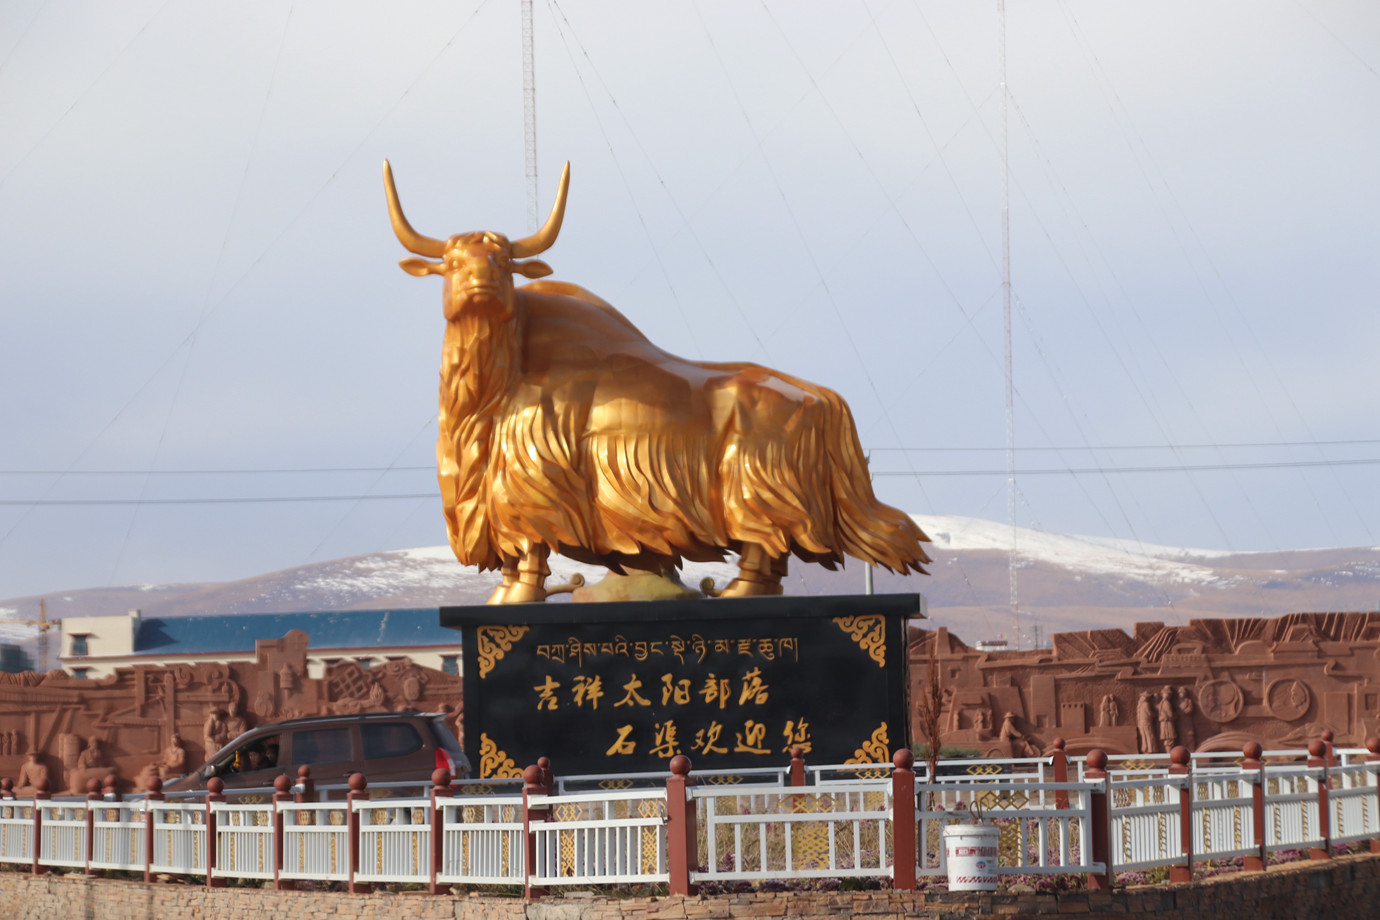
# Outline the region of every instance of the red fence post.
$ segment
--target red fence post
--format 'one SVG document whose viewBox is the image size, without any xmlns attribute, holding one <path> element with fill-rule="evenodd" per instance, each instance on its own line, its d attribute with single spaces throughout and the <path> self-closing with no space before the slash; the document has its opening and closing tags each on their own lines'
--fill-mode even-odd
<svg viewBox="0 0 1380 920">
<path fill-rule="evenodd" d="M 1105 752 L 1099 749 L 1093 749 L 1086 756 L 1085 781 L 1100 783 L 1100 787 L 1089 791 L 1091 834 L 1092 839 L 1089 843 L 1090 862 L 1101 862 L 1104 866 L 1103 874 L 1087 873 L 1088 888 L 1098 890 L 1107 890 L 1111 888 L 1113 875 L 1110 851 L 1111 832 L 1107 768 L 1108 758 Z"/>
<path fill-rule="evenodd" d="M 1380 765 L 1380 737 L 1371 736 L 1366 739 L 1365 744 L 1367 750 L 1366 763 L 1374 765 Z M 1376 766 L 1376 770 L 1372 775 L 1372 780 L 1375 784 L 1377 798 L 1376 803 L 1378 816 L 1380 813 L 1380 766 Z M 1372 853 L 1380 853 L 1380 837 L 1373 837 L 1370 842 L 1370 849 Z"/>
<path fill-rule="evenodd" d="M 226 879 L 214 877 L 218 853 L 216 831 L 216 819 L 212 804 L 226 801 L 223 791 L 224 783 L 219 777 L 213 777 L 207 781 L 207 794 L 205 800 L 205 815 L 207 866 L 206 883 L 208 888 L 226 887 Z"/>
<path fill-rule="evenodd" d="M 298 780 L 296 785 L 295 802 L 299 804 L 314 802 L 316 798 L 314 786 L 314 782 L 311 777 L 309 765 L 303 765 L 298 768 Z"/>
<path fill-rule="evenodd" d="M 154 833 L 155 829 L 153 809 L 149 806 L 153 803 L 163 801 L 165 797 L 162 792 L 162 780 L 156 776 L 150 781 L 145 798 L 144 883 L 151 883 L 156 881 L 151 867 L 154 859 Z"/>
<path fill-rule="evenodd" d="M 1191 882 L 1193 869 L 1192 798 L 1191 754 L 1185 746 L 1175 746 L 1170 753 L 1169 775 L 1184 776 L 1188 779 L 1179 791 L 1180 825 L 1180 844 L 1183 864 L 1170 866 L 1169 882 Z"/>
<path fill-rule="evenodd" d="M 1066 740 L 1060 737 L 1053 740 L 1053 749 L 1051 755 L 1051 769 L 1053 781 L 1057 783 L 1068 783 L 1068 759 L 1066 749 Z M 1069 797 L 1067 789 L 1055 792 L 1055 803 L 1057 809 L 1069 809 Z"/>
<path fill-rule="evenodd" d="M 84 870 L 86 876 L 100 876 L 104 874 L 99 870 L 93 870 L 90 865 L 94 857 L 95 815 L 95 805 L 102 800 L 100 779 L 93 777 L 87 780 L 87 789 L 85 813 L 86 834 L 84 858 L 85 863 Z"/>
<path fill-rule="evenodd" d="M 527 767 L 523 774 L 524 783 L 523 792 L 523 818 L 526 854 L 526 862 L 524 874 L 524 897 L 531 898 L 544 893 L 544 889 L 531 885 L 531 877 L 536 865 L 536 838 L 531 826 L 534 821 L 545 819 L 549 815 L 547 806 L 533 807 L 529 802 L 529 796 L 551 794 L 553 777 L 548 767 L 541 766 L 542 757 L 538 763 Z"/>
<path fill-rule="evenodd" d="M 909 748 L 900 748 L 893 754 L 892 792 L 893 872 L 892 887 L 896 890 L 914 890 L 916 886 L 917 848 L 915 815 L 916 803 L 914 756 Z"/>
<path fill-rule="evenodd" d="M 1329 859 L 1331 855 L 1330 832 L 1329 794 L 1330 776 L 1326 754 L 1327 750 L 1327 742 L 1319 739 L 1309 743 L 1309 756 L 1307 764 L 1310 769 L 1322 768 L 1322 777 L 1318 784 L 1318 828 L 1321 839 L 1321 847 L 1310 847 L 1310 859 Z"/>
<path fill-rule="evenodd" d="M 1253 833 L 1257 848 L 1257 853 L 1243 857 L 1243 868 L 1247 871 L 1262 871 L 1266 868 L 1267 852 L 1265 813 L 1266 776 L 1264 764 L 1261 760 L 1263 749 L 1259 743 L 1249 742 L 1243 746 L 1242 770 L 1257 771 L 1257 776 L 1253 783 L 1252 795 Z"/>
<path fill-rule="evenodd" d="M 697 894 L 697 887 L 690 882 L 690 873 L 698 867 L 697 834 L 697 812 L 689 798 L 689 787 L 694 783 L 689 775 L 693 764 L 689 758 L 682 754 L 672 758 L 669 765 L 671 773 L 666 782 L 667 834 L 667 847 L 670 894 L 687 896 Z"/>
<path fill-rule="evenodd" d="M 440 768 L 432 773 L 432 787 L 430 791 L 431 819 L 430 846 L 431 852 L 428 891 L 434 895 L 448 893 L 449 885 L 443 889 L 436 879 L 443 861 L 444 849 L 444 826 L 441 799 L 448 799 L 452 797 L 451 776 L 448 770 Z"/>
<path fill-rule="evenodd" d="M 804 750 L 802 746 L 796 745 L 791 748 L 791 758 L 789 770 L 789 786 L 805 786 L 805 769 Z"/>
<path fill-rule="evenodd" d="M 1331 729 L 1324 729 L 1319 736 L 1326 746 L 1324 756 L 1327 762 L 1329 768 L 1337 766 L 1334 742 L 1335 735 Z"/>
<path fill-rule="evenodd" d="M 274 792 L 272 797 L 273 807 L 273 866 L 275 890 L 290 890 L 296 887 L 294 881 L 281 879 L 280 874 L 283 868 L 285 855 L 285 818 L 280 809 L 281 804 L 292 801 L 293 797 L 290 791 L 292 783 L 288 776 L 280 773 L 273 781 Z"/>
<path fill-rule="evenodd" d="M 48 801 L 51 797 L 49 793 L 50 784 L 48 778 L 41 778 L 35 785 L 35 792 L 33 796 L 33 838 L 32 873 L 36 875 L 46 873 L 47 867 L 39 864 L 42 836 L 42 815 L 40 803 Z"/>
<path fill-rule="evenodd" d="M 367 789 L 367 780 L 363 773 L 355 772 L 348 779 L 349 791 L 346 796 L 348 840 L 348 890 L 352 893 L 363 894 L 372 892 L 372 884 L 356 882 L 355 877 L 360 865 L 360 823 L 359 814 L 353 803 L 359 801 L 369 801 L 370 795 Z"/>
</svg>

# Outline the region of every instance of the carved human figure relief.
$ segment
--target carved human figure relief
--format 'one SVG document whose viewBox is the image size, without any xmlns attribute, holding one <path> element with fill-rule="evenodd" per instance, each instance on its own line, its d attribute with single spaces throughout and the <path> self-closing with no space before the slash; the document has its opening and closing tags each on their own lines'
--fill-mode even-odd
<svg viewBox="0 0 1380 920">
<path fill-rule="evenodd" d="M 1111 694 L 1107 694 L 1102 697 L 1100 708 L 1100 725 L 1106 727 L 1118 725 L 1119 720 L 1119 704 L 1115 696 Z"/>
<path fill-rule="evenodd" d="M 1187 686 L 1179 686 L 1178 691 L 1178 698 L 1177 702 L 1178 718 L 1177 722 L 1179 735 L 1181 743 L 1191 752 L 1196 748 L 1196 732 L 1193 725 L 1195 706 Z"/>
<path fill-rule="evenodd" d="M 1162 689 L 1158 705 L 1159 737 L 1164 754 L 1170 752 L 1177 742 L 1177 733 L 1175 724 L 1177 713 L 1175 705 L 1173 687 L 1166 686 Z"/>
<path fill-rule="evenodd" d="M 21 767 L 14 791 L 16 795 L 21 796 L 33 795 L 36 791 L 40 780 L 49 780 L 50 775 L 48 766 L 40 761 L 38 752 L 31 750 L 26 756 L 26 761 Z"/>
<path fill-rule="evenodd" d="M 1138 698 L 1137 707 L 1137 724 L 1139 747 L 1139 753 L 1148 754 L 1157 752 L 1154 706 L 1151 702 L 1151 691 L 1143 691 Z"/>
</svg>

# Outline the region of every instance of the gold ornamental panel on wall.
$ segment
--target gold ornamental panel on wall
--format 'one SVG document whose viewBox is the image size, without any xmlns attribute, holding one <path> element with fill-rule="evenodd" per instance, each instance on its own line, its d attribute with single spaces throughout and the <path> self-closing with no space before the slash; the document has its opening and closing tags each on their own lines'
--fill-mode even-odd
<svg viewBox="0 0 1380 920">
<path fill-rule="evenodd" d="M 522 771 L 513 760 L 504 751 L 500 750 L 495 742 L 486 734 L 481 734 L 480 757 L 480 778 L 485 779 L 508 778 L 521 778 Z"/>
<path fill-rule="evenodd" d="M 886 646 L 886 634 L 884 617 L 879 616 L 834 617 L 834 623 L 851 637 L 858 645 L 879 667 L 885 668 Z"/>
<path fill-rule="evenodd" d="M 528 632 L 529 628 L 525 626 L 483 626 L 476 629 L 479 669 L 479 678 L 484 679 L 504 657 Z"/>
<path fill-rule="evenodd" d="M 890 759 L 887 725 L 884 723 L 875 730 L 867 741 L 855 751 L 853 757 L 843 761 L 848 764 L 859 764 L 888 763 Z"/>
</svg>

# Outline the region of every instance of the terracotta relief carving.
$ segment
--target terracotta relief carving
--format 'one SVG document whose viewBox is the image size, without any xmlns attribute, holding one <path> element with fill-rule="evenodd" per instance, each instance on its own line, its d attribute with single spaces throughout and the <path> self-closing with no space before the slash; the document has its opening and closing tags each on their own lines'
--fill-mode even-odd
<svg viewBox="0 0 1380 920">
<path fill-rule="evenodd" d="M 1050 648 L 1023 652 L 979 652 L 943 628 L 911 631 L 911 699 L 917 698 L 932 643 L 937 643 L 946 699 L 951 705 L 944 744 L 975 749 L 986 756 L 1011 756 L 1022 741 L 1038 748 L 1064 736 L 1070 753 L 1084 753 L 1095 746 L 1115 754 L 1162 753 L 1178 743 L 1195 750 L 1238 750 L 1247 739 L 1278 748 L 1301 747 L 1330 729 L 1340 745 L 1363 746 L 1366 737 L 1380 730 L 1380 612 L 1358 613 L 1300 613 L 1272 619 L 1195 620 L 1182 627 L 1140 622 L 1129 632 L 1113 629 L 1055 635 Z M 970 701 L 990 697 L 995 712 L 1012 712 L 1011 734 L 1004 723 L 995 739 L 958 715 L 971 709 Z"/>
<path fill-rule="evenodd" d="M 115 773 L 120 791 L 141 790 L 156 777 L 166 780 L 196 768 L 223 745 L 257 724 L 311 715 L 389 709 L 454 712 L 453 725 L 460 720 L 462 679 L 399 659 L 369 670 L 349 661 L 331 666 L 322 678 L 309 678 L 306 657 L 310 637 L 295 629 L 281 639 L 258 641 L 255 661 L 124 668 L 101 680 L 78 679 L 61 672 L 0 674 L 0 776 L 15 777 L 15 792 L 30 795 L 41 779 L 49 780 L 51 792 L 83 794 L 88 780 Z"/>
</svg>

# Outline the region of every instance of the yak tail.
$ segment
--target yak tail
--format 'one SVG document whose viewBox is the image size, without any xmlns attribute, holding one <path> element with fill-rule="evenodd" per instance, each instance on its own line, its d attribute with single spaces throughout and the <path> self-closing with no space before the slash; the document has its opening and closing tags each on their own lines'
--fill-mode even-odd
<svg viewBox="0 0 1380 920">
<path fill-rule="evenodd" d="M 923 564 L 931 561 L 920 544 L 930 540 L 909 515 L 878 500 L 874 493 L 867 464 L 850 410 L 839 395 L 822 387 L 807 385 L 824 403 L 825 425 L 829 461 L 826 466 L 830 473 L 838 547 L 843 553 L 901 574 L 912 570 L 924 574 Z"/>
<path fill-rule="evenodd" d="M 803 559 L 833 568 L 847 555 L 903 574 L 909 571 L 925 572 L 921 565 L 930 561 L 920 544 L 929 540 L 909 516 L 878 501 L 873 492 L 867 466 L 850 411 L 842 398 L 831 390 L 776 372 L 769 373 L 805 393 L 792 418 L 769 433 L 751 422 L 748 412 L 733 425 L 718 460 L 726 528 L 735 547 L 750 543 L 762 546 L 772 557 L 793 553 Z"/>
</svg>

